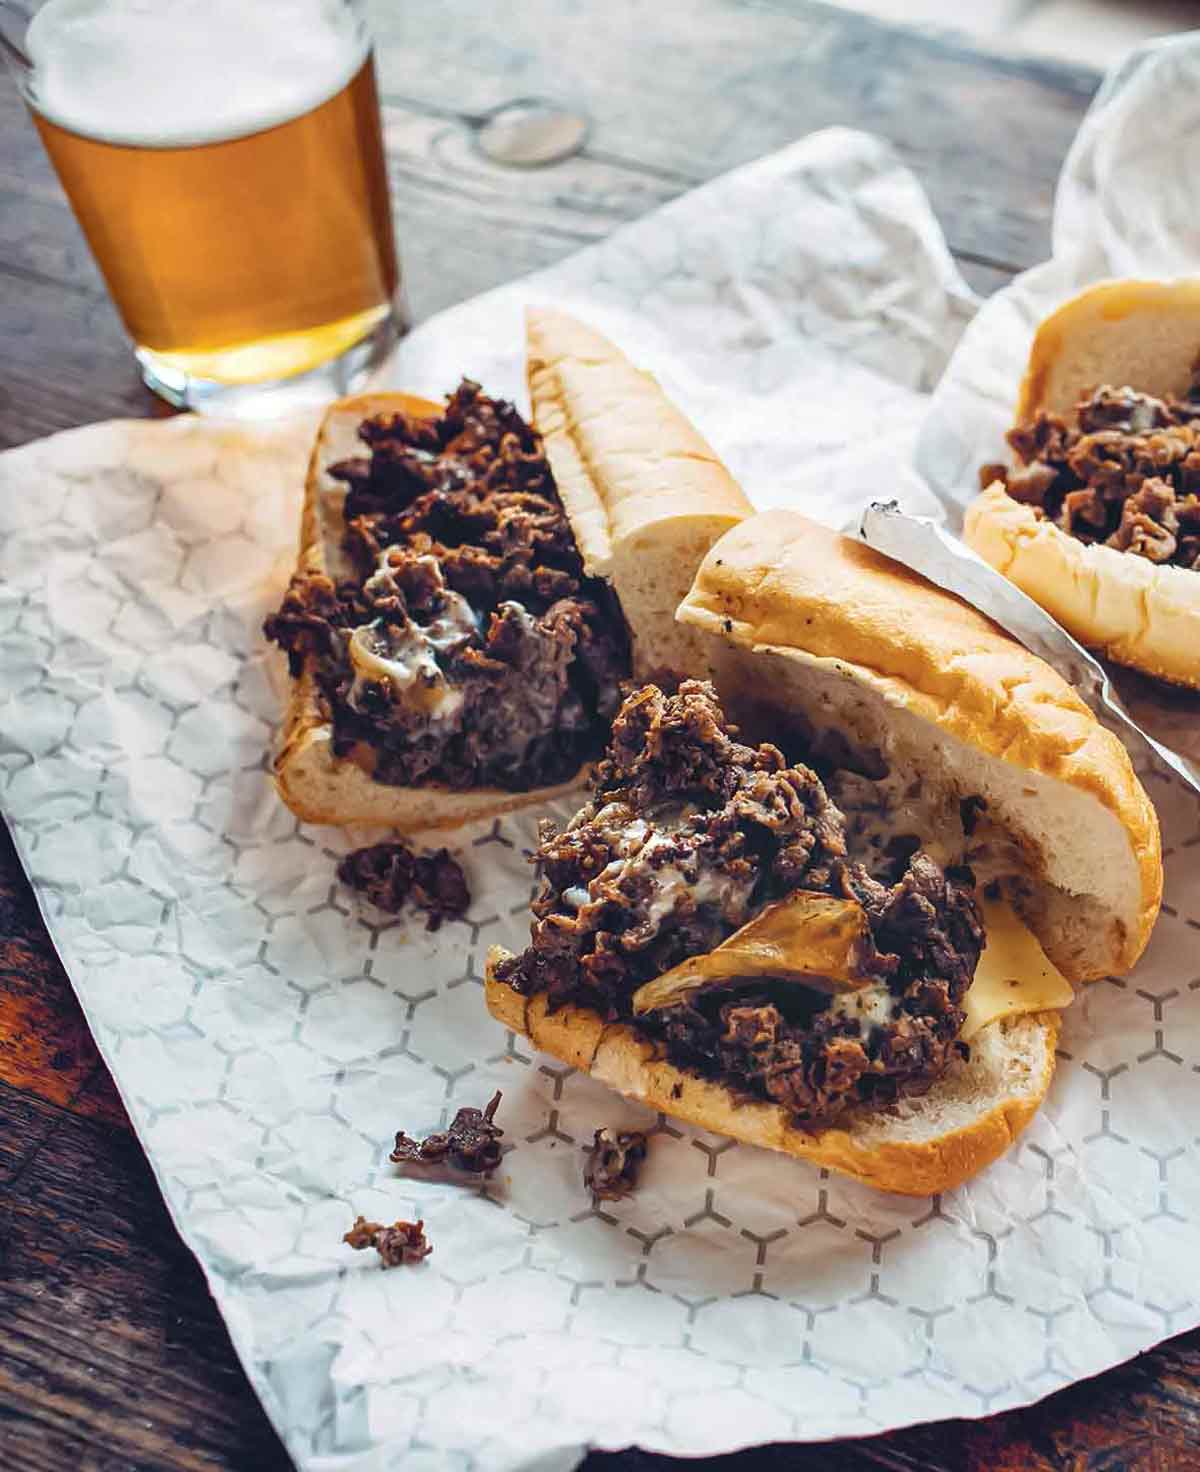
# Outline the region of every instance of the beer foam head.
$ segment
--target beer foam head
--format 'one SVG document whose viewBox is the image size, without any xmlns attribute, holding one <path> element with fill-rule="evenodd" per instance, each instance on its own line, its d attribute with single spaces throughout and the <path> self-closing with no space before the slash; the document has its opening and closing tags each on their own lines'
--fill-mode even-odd
<svg viewBox="0 0 1200 1472">
<path fill-rule="evenodd" d="M 122 0 L 50 0 L 30 22 L 26 46 L 35 69 L 30 100 L 40 113 L 63 128 L 103 141 L 146 147 L 178 147 L 227 140 L 261 131 L 306 113 L 337 93 L 362 65 L 368 45 L 360 7 L 335 0 Z"/>
</svg>

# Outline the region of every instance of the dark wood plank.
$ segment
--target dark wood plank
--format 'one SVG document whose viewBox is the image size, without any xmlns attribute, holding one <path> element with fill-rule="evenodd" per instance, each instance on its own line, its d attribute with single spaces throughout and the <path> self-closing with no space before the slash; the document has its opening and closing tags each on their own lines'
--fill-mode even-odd
<svg viewBox="0 0 1200 1472">
<path fill-rule="evenodd" d="M 8 269 L 0 262 L 0 339 L 4 344 L 4 366 L 0 381 L 0 445 L 19 443 L 62 429 L 104 418 L 160 416 L 170 411 L 141 382 L 128 342 L 107 297 Z"/>
<path fill-rule="evenodd" d="M 285 1469 L 289 1462 L 245 1381 L 196 1263 L 177 1237 L 144 1157 L 128 1128 L 78 1117 L 0 1085 L 0 1107 L 9 1172 L 0 1185 L 0 1256 L 4 1309 L 0 1319 L 0 1464 L 9 1472 L 60 1472 L 74 1468 L 271 1469 Z"/>
<path fill-rule="evenodd" d="M 21 1094 L 62 1109 L 128 1128 L 124 1109 L 101 1060 L 68 979 L 44 929 L 33 893 L 24 877 L 7 828 L 0 821 L 0 1082 Z"/>
</svg>

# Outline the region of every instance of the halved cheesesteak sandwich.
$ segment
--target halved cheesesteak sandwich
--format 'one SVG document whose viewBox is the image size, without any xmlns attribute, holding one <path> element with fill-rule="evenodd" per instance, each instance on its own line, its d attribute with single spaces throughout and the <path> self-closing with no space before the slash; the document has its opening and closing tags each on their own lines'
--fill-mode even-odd
<svg viewBox="0 0 1200 1472">
<path fill-rule="evenodd" d="M 546 310 L 528 316 L 528 369 L 536 430 L 513 407 L 465 379 L 443 407 L 402 394 L 368 395 L 336 402 L 322 422 L 308 473 L 298 570 L 265 633 L 288 653 L 293 691 L 275 769 L 280 793 L 298 815 L 315 823 L 381 822 L 403 830 L 459 823 L 512 809 L 572 783 L 602 749 L 619 702 L 618 685 L 630 672 L 676 662 L 692 633 L 673 624 L 672 613 L 710 544 L 752 509 L 715 454 L 648 376 L 635 368 L 606 339 L 563 313 Z"/>
<path fill-rule="evenodd" d="M 800 1155 L 885 1189 L 923 1195 L 953 1186 L 1001 1154 L 1034 1114 L 1051 1082 L 1059 1010 L 1073 998 L 1072 984 L 1130 968 L 1145 946 L 1160 904 L 1162 877 L 1158 821 L 1123 749 L 1055 673 L 975 611 L 900 566 L 791 512 L 769 512 L 742 523 L 711 548 L 677 617 L 701 636 L 712 683 L 644 684 L 624 701 L 589 801 L 561 833 L 544 824 L 536 856 L 543 878 L 527 950 L 488 956 L 487 1003 L 495 1016 L 545 1050 L 662 1111 L 751 1142 Z"/>
<path fill-rule="evenodd" d="M 1076 637 L 1114 660 L 1173 683 L 1200 688 L 1200 282 L 1112 281 L 1090 288 L 1048 317 L 1036 334 L 1009 439 L 1017 463 L 982 468 L 982 492 L 967 510 L 964 537 L 979 553 L 1055 616 Z"/>
</svg>

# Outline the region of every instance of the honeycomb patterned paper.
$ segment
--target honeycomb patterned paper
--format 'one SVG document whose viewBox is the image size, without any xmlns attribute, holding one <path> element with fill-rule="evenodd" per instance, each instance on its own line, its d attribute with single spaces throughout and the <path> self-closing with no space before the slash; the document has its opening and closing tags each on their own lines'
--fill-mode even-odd
<svg viewBox="0 0 1200 1472">
<path fill-rule="evenodd" d="M 527 927 L 533 814 L 460 830 L 449 838 L 473 889 L 469 914 L 430 936 L 411 916 L 381 917 L 335 883 L 336 859 L 366 835 L 301 825 L 276 800 L 267 759 L 284 681 L 258 630 L 290 570 L 310 422 L 253 431 L 186 420 L 80 429 L 0 457 L 0 795 L 49 925 L 181 1231 L 203 1265 L 247 1370 L 299 1467 L 356 1472 L 569 1467 L 589 1444 L 706 1453 L 767 1441 L 862 1434 L 922 1419 L 981 1414 L 1034 1399 L 1200 1321 L 1193 1268 L 1200 1239 L 1200 823 L 1194 797 L 1149 773 L 1167 842 L 1167 906 L 1148 955 L 1132 977 L 1093 985 L 1066 1017 L 1059 1073 L 1045 1111 L 1006 1158 L 961 1190 L 925 1201 L 882 1196 L 813 1169 L 647 1113 L 515 1039 L 485 1013 L 479 973 L 488 944 L 518 945 Z M 465 369 L 494 390 L 520 392 L 519 307 L 529 300 L 560 300 L 597 322 L 658 372 L 764 504 L 790 502 L 842 523 L 880 486 L 893 491 L 949 355 L 974 309 L 916 183 L 875 139 L 824 133 L 700 190 L 541 277 L 453 310 L 406 342 L 391 376 L 412 390 L 444 392 Z M 506 1155 L 488 1185 L 464 1187 L 401 1178 L 387 1160 L 397 1128 L 422 1134 L 499 1089 Z M 582 1182 L 583 1147 L 599 1124 L 643 1127 L 652 1137 L 641 1188 L 630 1200 L 594 1205 Z M 340 1242 L 356 1216 L 424 1218 L 435 1251 L 422 1265 L 387 1272 Z M 1012 385 L 1024 346 L 1015 330 L 994 344 Z M 951 371 L 968 381 L 978 367 L 960 356 Z M 936 403 L 924 451 L 939 444 Z"/>
</svg>

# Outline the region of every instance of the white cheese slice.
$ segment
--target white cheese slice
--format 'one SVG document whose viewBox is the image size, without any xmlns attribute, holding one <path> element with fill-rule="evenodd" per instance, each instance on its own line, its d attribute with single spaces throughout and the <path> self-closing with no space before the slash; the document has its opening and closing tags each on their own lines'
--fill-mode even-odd
<svg viewBox="0 0 1200 1472">
<path fill-rule="evenodd" d="M 986 932 L 985 947 L 963 1003 L 966 1019 L 959 1037 L 968 1042 L 986 1025 L 1002 1017 L 1065 1008 L 1075 995 L 1070 984 L 1049 959 L 1037 939 L 1006 902 L 982 898 L 980 905 Z"/>
</svg>

